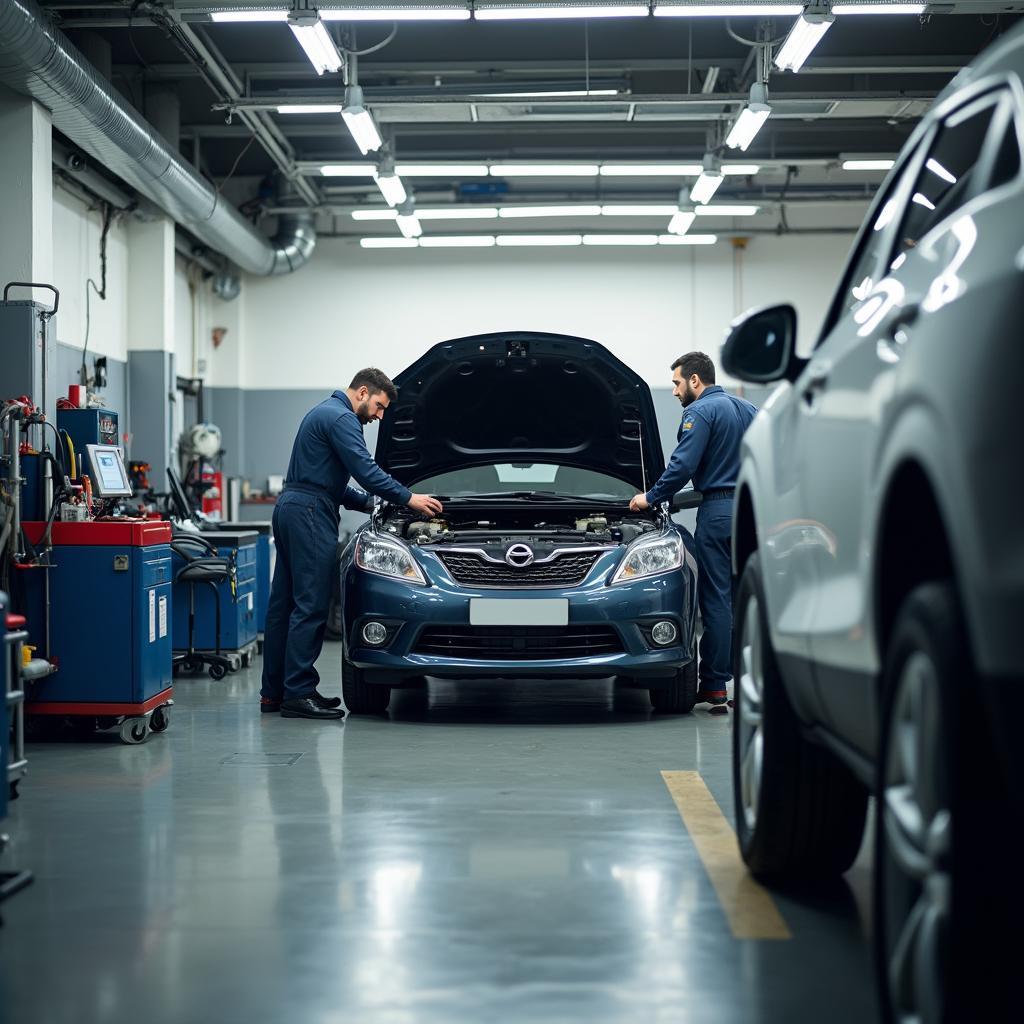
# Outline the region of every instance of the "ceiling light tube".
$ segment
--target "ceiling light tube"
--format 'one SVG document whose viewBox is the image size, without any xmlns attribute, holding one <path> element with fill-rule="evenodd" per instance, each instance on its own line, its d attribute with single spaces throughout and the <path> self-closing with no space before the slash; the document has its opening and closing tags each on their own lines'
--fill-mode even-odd
<svg viewBox="0 0 1024 1024">
<path fill-rule="evenodd" d="M 499 212 L 497 208 L 477 207 L 465 207 L 448 209 L 422 208 L 417 211 L 421 220 L 453 220 L 476 219 L 498 219 Z"/>
<path fill-rule="evenodd" d="M 801 14 L 803 8 L 803 4 L 705 4 L 699 3 L 659 4 L 654 7 L 654 15 L 662 17 L 769 17 Z"/>
<path fill-rule="evenodd" d="M 320 10 L 321 18 L 326 21 L 451 21 L 468 20 L 471 16 L 468 8 L 456 7 L 428 7 L 382 6 L 378 7 L 325 9 Z"/>
<path fill-rule="evenodd" d="M 582 244 L 582 235 L 520 235 L 496 235 L 496 244 L 500 247 L 559 247 L 578 246 Z"/>
<path fill-rule="evenodd" d="M 668 226 L 668 233 L 675 235 L 685 235 L 694 222 L 696 216 L 695 211 L 679 208 L 672 216 Z"/>
<path fill-rule="evenodd" d="M 484 98 L 501 98 L 505 99 L 530 98 L 558 98 L 581 97 L 610 96 L 619 95 L 620 90 L 612 87 L 607 89 L 585 89 L 513 92 L 490 92 L 474 94 Z"/>
<path fill-rule="evenodd" d="M 598 175 L 599 169 L 598 164 L 517 164 L 500 163 L 490 165 L 490 175 L 498 177 L 593 177 Z"/>
<path fill-rule="evenodd" d="M 372 114 L 366 108 L 363 101 L 363 92 L 359 85 L 349 85 L 346 89 L 344 107 L 342 111 L 342 117 L 355 143 L 363 155 L 378 151 L 384 143 Z"/>
<path fill-rule="evenodd" d="M 647 4 L 635 5 L 557 6 L 559 5 L 529 6 L 475 7 L 475 17 L 476 21 L 519 20 L 592 19 L 613 18 L 646 17 L 648 13 Z"/>
<path fill-rule="evenodd" d="M 694 203 L 705 204 L 711 199 L 723 181 L 723 174 L 720 162 L 714 155 L 709 153 L 704 157 L 702 173 L 693 186 L 689 194 L 690 201 Z"/>
<path fill-rule="evenodd" d="M 237 11 L 215 11 L 210 13 L 211 20 L 220 23 L 228 23 L 285 22 L 289 18 L 287 9 L 271 10 L 263 10 Z"/>
<path fill-rule="evenodd" d="M 554 217 L 592 216 L 600 216 L 602 207 L 598 206 L 577 205 L 573 206 L 567 205 L 565 206 L 512 206 L 500 208 L 499 213 L 500 218 L 531 218 Z"/>
<path fill-rule="evenodd" d="M 378 221 L 395 220 L 399 214 L 396 209 L 358 209 L 351 212 L 352 219 L 359 221 Z"/>
<path fill-rule="evenodd" d="M 729 176 L 752 176 L 757 174 L 760 170 L 760 165 L 746 164 L 736 164 L 730 165 L 726 164 L 721 166 L 721 174 Z"/>
<path fill-rule="evenodd" d="M 854 3 L 846 4 L 838 3 L 834 5 L 833 10 L 834 15 L 903 15 L 920 14 L 924 12 L 926 3 L 897 3 Z"/>
<path fill-rule="evenodd" d="M 394 237 L 368 237 L 360 239 L 361 248 L 413 248 L 418 246 L 418 242 L 416 238 Z"/>
<path fill-rule="evenodd" d="M 725 141 L 728 148 L 746 151 L 770 115 L 771 108 L 767 101 L 767 89 L 763 83 L 754 83 L 751 87 L 749 101 L 734 123 Z"/>
<path fill-rule="evenodd" d="M 600 169 L 600 175 L 607 176 L 628 177 L 632 176 L 639 177 L 655 176 L 680 177 L 696 176 L 701 173 L 701 164 L 601 164 Z"/>
<path fill-rule="evenodd" d="M 896 160 L 889 158 L 862 158 L 864 159 L 853 158 L 842 160 L 842 169 L 846 171 L 889 171 L 894 165 Z"/>
<path fill-rule="evenodd" d="M 408 194 L 400 177 L 394 173 L 383 173 L 377 172 L 374 176 L 382 195 L 389 205 L 397 207 L 406 201 Z"/>
<path fill-rule="evenodd" d="M 808 8 L 795 22 L 774 59 L 775 66 L 783 71 L 787 70 L 798 72 L 814 49 L 825 35 L 834 22 L 834 16 L 825 8 Z"/>
<path fill-rule="evenodd" d="M 396 221 L 401 234 L 406 238 L 416 238 L 422 235 L 422 227 L 416 214 L 413 200 L 409 199 L 396 210 Z"/>
<path fill-rule="evenodd" d="M 633 217 L 654 216 L 658 217 L 671 216 L 677 208 L 672 205 L 651 205 L 606 205 L 601 207 L 600 211 L 603 216 L 616 216 Z"/>
<path fill-rule="evenodd" d="M 290 11 L 287 19 L 290 28 L 318 75 L 328 72 L 338 72 L 344 62 L 331 36 L 315 11 L 305 10 Z"/>
<path fill-rule="evenodd" d="M 658 236 L 658 245 L 714 245 L 717 241 L 717 236 L 712 234 L 686 234 L 682 235 L 676 234 L 668 234 Z"/>
<path fill-rule="evenodd" d="M 719 204 L 715 205 L 703 205 L 696 208 L 695 213 L 699 216 L 721 216 L 725 217 L 752 216 L 757 214 L 760 208 L 756 205 L 734 205 Z"/>
<path fill-rule="evenodd" d="M 372 177 L 376 167 L 371 163 L 352 163 L 350 164 L 329 164 L 320 166 L 320 174 L 325 177 Z"/>
<path fill-rule="evenodd" d="M 276 108 L 278 114 L 292 115 L 329 113 L 334 114 L 341 113 L 343 109 L 342 104 L 323 103 L 325 104 L 298 104 L 280 105 Z"/>
<path fill-rule="evenodd" d="M 495 237 L 490 235 L 482 236 L 424 236 L 419 239 L 420 247 L 456 248 L 465 247 L 470 248 L 491 247 L 495 246 Z"/>
<path fill-rule="evenodd" d="M 658 244 L 658 236 L 653 234 L 628 235 L 624 234 L 588 234 L 583 236 L 583 245 L 588 246 L 653 246 Z"/>
<path fill-rule="evenodd" d="M 417 163 L 403 163 L 397 165 L 396 169 L 399 174 L 406 177 L 456 177 L 460 178 L 471 177 L 488 177 L 488 167 L 484 164 L 439 164 Z"/>
</svg>

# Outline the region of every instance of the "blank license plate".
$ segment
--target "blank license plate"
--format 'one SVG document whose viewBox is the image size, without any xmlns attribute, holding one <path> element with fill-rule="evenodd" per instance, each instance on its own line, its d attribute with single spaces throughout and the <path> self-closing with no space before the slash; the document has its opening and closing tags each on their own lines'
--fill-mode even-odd
<svg viewBox="0 0 1024 1024">
<path fill-rule="evenodd" d="M 470 600 L 470 625 L 478 626 L 566 626 L 568 622 L 568 599 L 524 599 L 520 600 L 477 598 Z"/>
</svg>

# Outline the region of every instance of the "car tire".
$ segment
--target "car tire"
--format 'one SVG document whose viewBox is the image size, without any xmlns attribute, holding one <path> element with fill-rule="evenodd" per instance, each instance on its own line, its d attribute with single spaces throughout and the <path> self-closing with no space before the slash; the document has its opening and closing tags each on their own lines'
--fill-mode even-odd
<svg viewBox="0 0 1024 1024">
<path fill-rule="evenodd" d="M 913 1019 L 925 1024 L 973 1019 L 1010 1020 L 1015 957 L 1007 937 L 1014 933 L 1020 890 L 1013 843 L 1004 832 L 1009 803 L 979 707 L 973 714 L 963 712 L 964 695 L 977 692 L 977 676 L 971 665 L 968 637 L 953 584 L 938 581 L 915 588 L 899 610 L 884 662 L 881 742 L 876 791 L 875 865 L 873 894 L 875 960 L 883 1018 L 888 1024 Z"/>
<path fill-rule="evenodd" d="M 343 651 L 342 660 L 342 694 L 344 705 L 349 713 L 355 715 L 381 715 L 387 710 L 391 696 L 391 687 L 366 681 L 366 673 L 351 663 Z"/>
<path fill-rule="evenodd" d="M 650 702 L 656 711 L 667 714 L 686 714 L 692 712 L 695 703 L 698 688 L 697 653 L 695 647 L 691 653 L 691 660 L 684 666 L 676 671 L 675 676 L 667 687 L 649 689 Z"/>
<path fill-rule="evenodd" d="M 806 738 L 788 698 L 771 642 L 759 558 L 756 551 L 747 562 L 736 596 L 733 645 L 734 711 L 732 750 L 736 829 L 742 857 L 753 875 L 764 880 L 835 878 L 845 872 L 854 862 L 863 837 L 868 792 L 830 751 Z"/>
</svg>

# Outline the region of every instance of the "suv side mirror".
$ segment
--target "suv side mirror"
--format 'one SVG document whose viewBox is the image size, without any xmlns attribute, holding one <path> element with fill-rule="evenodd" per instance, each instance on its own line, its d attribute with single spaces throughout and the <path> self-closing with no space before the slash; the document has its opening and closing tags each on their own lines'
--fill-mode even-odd
<svg viewBox="0 0 1024 1024">
<path fill-rule="evenodd" d="M 675 512 L 687 509 L 695 508 L 701 504 L 703 499 L 702 492 L 689 488 L 677 492 L 670 500 L 669 507 L 671 512 Z"/>
<path fill-rule="evenodd" d="M 752 310 L 732 322 L 721 355 L 723 368 L 729 375 L 749 383 L 764 384 L 783 379 L 794 379 L 804 363 L 795 357 L 797 317 L 795 309 L 790 305 L 779 305 Z"/>
</svg>

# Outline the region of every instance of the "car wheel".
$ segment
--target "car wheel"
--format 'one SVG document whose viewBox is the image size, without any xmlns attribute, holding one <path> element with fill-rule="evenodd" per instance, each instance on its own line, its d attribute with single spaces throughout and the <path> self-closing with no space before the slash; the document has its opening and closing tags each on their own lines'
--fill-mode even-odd
<svg viewBox="0 0 1024 1024">
<path fill-rule="evenodd" d="M 825 748 L 806 739 L 786 693 L 770 639 L 759 559 L 756 553 L 749 558 L 739 586 L 735 608 L 733 653 L 734 679 L 733 778 L 737 835 L 743 859 L 753 874 L 766 879 L 794 876 L 802 879 L 835 877 L 846 871 L 856 858 L 863 835 L 868 794 L 841 762 Z"/>
<path fill-rule="evenodd" d="M 667 687 L 649 689 L 650 702 L 655 710 L 663 713 L 682 714 L 690 713 L 694 707 L 698 688 L 697 653 L 695 647 L 691 653 L 691 660 L 676 672 L 675 676 Z"/>
<path fill-rule="evenodd" d="M 958 713 L 958 706 L 977 684 L 968 654 L 969 643 L 952 584 L 932 582 L 913 591 L 899 611 L 885 658 L 881 745 L 876 800 L 874 908 L 876 965 L 884 1019 L 891 1024 L 914 1021 L 924 1024 L 971 1019 L 1009 1020 L 1009 978 L 1016 976 L 1011 964 L 1000 964 L 1013 925 L 1016 867 L 1000 820 L 1006 813 L 997 765 L 990 763 L 991 749 L 977 724 L 985 716 Z"/>
<path fill-rule="evenodd" d="M 390 702 L 391 686 L 376 684 L 367 681 L 365 672 L 353 665 L 343 652 L 342 659 L 342 695 L 345 706 L 350 714 L 361 715 L 373 715 L 385 713 Z"/>
</svg>

